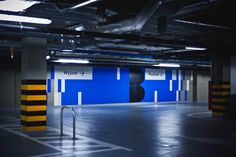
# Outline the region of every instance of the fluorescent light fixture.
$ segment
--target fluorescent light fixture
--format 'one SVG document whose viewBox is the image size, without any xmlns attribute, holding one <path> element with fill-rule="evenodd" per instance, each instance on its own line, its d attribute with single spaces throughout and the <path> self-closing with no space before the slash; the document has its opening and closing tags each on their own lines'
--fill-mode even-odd
<svg viewBox="0 0 236 157">
<path fill-rule="evenodd" d="M 49 54 L 48 56 L 47 54 L 46 59 L 49 60 L 50 58 Z"/>
<path fill-rule="evenodd" d="M 5 1 L 0 1 L 0 10 L 6 11 L 17 12 L 22 12 L 28 8 L 34 5 L 35 4 L 41 3 L 38 1 L 34 1 L 18 0 L 3 0 Z"/>
<path fill-rule="evenodd" d="M 156 65 L 152 65 L 154 66 L 161 67 L 180 67 L 180 64 L 168 63 L 160 63 Z"/>
<path fill-rule="evenodd" d="M 0 14 L 0 21 L 4 21 L 17 22 L 31 23 L 38 24 L 50 24 L 52 21 L 48 19 L 42 18 L 30 17 L 26 16 L 10 15 L 4 14 Z"/>
<path fill-rule="evenodd" d="M 64 49 L 61 51 L 68 52 L 72 52 L 74 50 L 68 49 Z"/>
<path fill-rule="evenodd" d="M 87 1 L 86 1 L 77 5 L 73 6 L 71 9 L 75 9 L 89 4 L 95 2 L 99 0 L 89 0 Z"/>
<path fill-rule="evenodd" d="M 88 60 L 74 59 L 57 59 L 59 60 L 55 60 L 54 62 L 63 63 L 69 63 L 82 64 L 87 64 L 90 62 Z"/>
<path fill-rule="evenodd" d="M 206 50 L 206 48 L 194 47 L 185 47 L 185 49 L 190 50 L 196 50 L 201 51 Z"/>
<path fill-rule="evenodd" d="M 80 31 L 84 30 L 84 27 L 83 26 L 79 26 L 75 28 L 76 31 Z"/>
</svg>

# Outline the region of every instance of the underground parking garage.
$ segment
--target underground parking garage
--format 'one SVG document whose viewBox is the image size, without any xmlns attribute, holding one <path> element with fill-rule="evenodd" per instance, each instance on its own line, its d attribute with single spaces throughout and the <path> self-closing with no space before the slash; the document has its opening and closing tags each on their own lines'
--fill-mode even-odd
<svg viewBox="0 0 236 157">
<path fill-rule="evenodd" d="M 219 156 L 236 157 L 236 125 L 235 121 L 236 113 L 235 97 L 236 91 L 236 26 L 234 22 L 235 6 L 233 0 L 139 0 L 135 1 L 129 0 L 83 0 L 77 1 L 61 0 L 57 1 L 41 0 L 2 0 L 0 4 L 0 143 L 1 150 L 0 157 L 51 157 L 55 156 L 68 157 L 85 157 L 160 157 Z"/>
</svg>

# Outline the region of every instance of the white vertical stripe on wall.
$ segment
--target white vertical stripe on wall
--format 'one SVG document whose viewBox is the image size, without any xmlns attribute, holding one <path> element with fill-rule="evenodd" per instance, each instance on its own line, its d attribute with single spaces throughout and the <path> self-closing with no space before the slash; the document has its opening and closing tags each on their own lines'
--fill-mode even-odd
<svg viewBox="0 0 236 157">
<path fill-rule="evenodd" d="M 58 92 L 58 79 L 54 79 L 54 92 Z"/>
<path fill-rule="evenodd" d="M 57 92 L 54 92 L 54 106 L 61 106 L 61 93 Z"/>
<path fill-rule="evenodd" d="M 172 80 L 176 80 L 177 79 L 176 74 L 177 71 L 176 70 L 172 70 Z"/>
<path fill-rule="evenodd" d="M 62 104 L 61 98 L 62 94 L 61 96 L 62 93 L 60 93 L 62 92 L 58 93 L 58 105 L 61 106 Z"/>
<path fill-rule="evenodd" d="M 50 88 L 52 94 L 53 93 L 55 92 L 54 82 L 54 79 L 49 80 L 51 81 L 51 90 Z"/>
<path fill-rule="evenodd" d="M 176 91 L 176 100 L 178 103 L 179 99 L 179 91 Z"/>
<path fill-rule="evenodd" d="M 181 74 L 181 70 L 179 70 L 178 77 L 178 88 L 179 92 L 181 89 L 181 78 L 182 78 Z"/>
<path fill-rule="evenodd" d="M 61 79 L 61 92 L 63 92 L 64 94 L 65 90 L 65 79 Z"/>
<path fill-rule="evenodd" d="M 118 66 L 117 71 L 117 80 L 120 80 L 120 68 Z"/>
<path fill-rule="evenodd" d="M 156 91 L 154 91 L 154 102 L 158 102 L 158 92 Z"/>
<path fill-rule="evenodd" d="M 179 80 L 183 79 L 182 78 L 182 72 L 183 71 L 179 70 Z"/>
<path fill-rule="evenodd" d="M 191 81 L 193 81 L 193 71 L 191 71 L 190 78 Z"/>
<path fill-rule="evenodd" d="M 173 80 L 170 80 L 169 83 L 170 91 L 174 90 L 173 89 Z"/>
<path fill-rule="evenodd" d="M 178 80 L 178 89 L 180 92 L 181 88 L 181 80 Z"/>
<path fill-rule="evenodd" d="M 82 92 L 78 92 L 78 105 L 82 105 Z"/>
<path fill-rule="evenodd" d="M 187 82 L 186 88 L 188 88 L 185 90 L 189 91 L 190 90 L 189 81 L 188 79 Z"/>
</svg>

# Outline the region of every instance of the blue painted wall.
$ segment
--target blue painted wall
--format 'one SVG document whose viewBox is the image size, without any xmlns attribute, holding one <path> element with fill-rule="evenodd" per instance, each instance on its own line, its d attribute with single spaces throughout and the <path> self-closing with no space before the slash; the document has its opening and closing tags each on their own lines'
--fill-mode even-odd
<svg viewBox="0 0 236 157">
<path fill-rule="evenodd" d="M 82 104 L 94 104 L 115 103 L 125 103 L 129 102 L 129 72 L 127 68 L 121 68 L 120 71 L 120 80 L 117 80 L 117 68 L 115 67 L 93 67 L 93 80 L 65 80 L 65 93 L 62 93 L 62 105 L 73 105 L 78 104 L 78 92 L 82 92 Z"/>
<path fill-rule="evenodd" d="M 129 103 L 129 68 L 124 67 L 120 68 L 120 80 L 117 80 L 117 67 L 96 67 L 96 66 L 92 68 L 93 78 L 92 80 L 69 80 L 65 78 L 65 92 L 61 91 L 61 87 L 62 81 L 59 79 L 54 81 L 58 81 L 58 87 L 54 88 L 54 92 L 61 92 L 61 101 L 61 105 L 78 105 L 78 92 L 82 92 L 82 105 L 95 104 L 118 103 Z M 173 80 L 172 75 L 172 70 L 165 70 L 166 74 L 166 80 L 144 80 L 141 84 L 145 91 L 145 95 L 142 102 L 154 102 L 154 92 L 158 90 L 158 102 L 167 101 L 176 101 L 176 91 L 179 91 L 178 86 L 179 80 L 178 74 L 180 73 L 176 69 L 176 80 Z M 51 88 L 51 80 L 55 79 L 55 74 L 56 72 L 53 66 L 50 69 L 50 73 L 48 83 L 48 93 L 53 92 Z M 183 90 L 183 81 L 185 78 L 185 73 L 182 69 L 182 77 L 180 83 L 181 90 Z M 172 80 L 172 92 L 170 89 L 170 80 Z M 185 91 L 185 101 L 187 101 L 187 91 Z M 145 76 L 145 70 L 143 67 L 142 70 Z"/>
<path fill-rule="evenodd" d="M 142 84 L 141 84 L 142 86 L 145 90 L 145 95 L 143 101 L 144 102 L 153 102 L 154 100 L 154 92 L 157 91 L 158 91 L 158 102 L 167 101 L 176 101 L 176 90 L 178 90 L 178 80 L 173 80 L 172 91 L 170 91 L 170 83 L 169 83 L 172 78 L 172 70 L 166 70 L 166 80 L 144 80 Z M 177 77 L 178 79 L 178 74 Z"/>
</svg>

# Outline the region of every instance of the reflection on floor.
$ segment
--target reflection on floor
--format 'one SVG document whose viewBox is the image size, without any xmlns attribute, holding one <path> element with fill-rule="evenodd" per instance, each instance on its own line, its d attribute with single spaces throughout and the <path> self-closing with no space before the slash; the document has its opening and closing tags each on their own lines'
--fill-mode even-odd
<svg viewBox="0 0 236 157">
<path fill-rule="evenodd" d="M 133 106 L 128 105 L 120 106 L 86 107 L 76 108 L 77 113 L 76 126 L 76 140 L 72 141 L 72 119 L 70 111 L 66 111 L 64 115 L 65 124 L 64 127 L 64 135 L 60 136 L 59 128 L 60 116 L 60 108 L 49 108 L 47 113 L 48 117 L 48 128 L 46 132 L 26 133 L 20 130 L 19 110 L 0 110 L 0 138 L 1 156 L 32 156 L 36 157 L 53 156 L 60 156 L 64 157 L 68 156 L 93 157 L 141 157 L 145 156 L 149 157 L 164 156 L 164 157 L 171 156 L 181 157 L 198 156 L 222 156 L 220 155 L 236 157 L 236 151 L 233 150 L 236 148 L 236 125 L 235 121 L 224 121 L 211 118 L 211 114 L 207 109 L 207 105 L 177 104 L 172 104 L 158 105 L 152 104 L 147 105 L 146 104 Z"/>
</svg>

